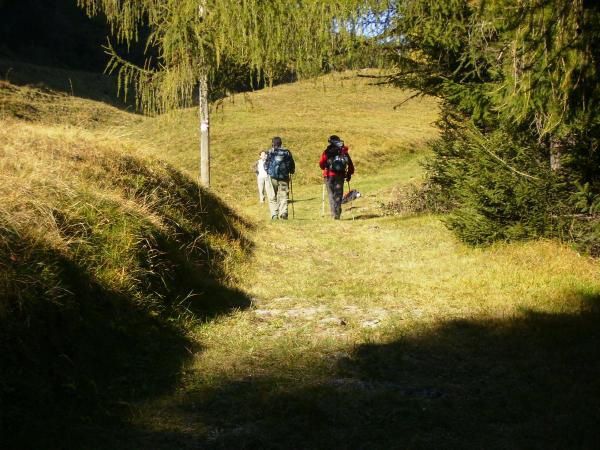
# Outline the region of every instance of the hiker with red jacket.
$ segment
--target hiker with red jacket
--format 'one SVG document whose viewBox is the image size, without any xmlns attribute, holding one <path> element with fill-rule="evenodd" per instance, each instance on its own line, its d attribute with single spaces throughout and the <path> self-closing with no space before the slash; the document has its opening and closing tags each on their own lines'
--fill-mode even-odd
<svg viewBox="0 0 600 450">
<path fill-rule="evenodd" d="M 348 151 L 348 147 L 344 145 L 344 142 L 336 135 L 331 135 L 328 140 L 329 145 L 324 151 L 320 158 L 319 165 L 323 172 L 324 182 L 327 187 L 329 203 L 332 217 L 337 220 L 340 219 L 344 184 L 344 180 L 350 181 L 351 177 L 354 172 L 354 167 Z"/>
</svg>

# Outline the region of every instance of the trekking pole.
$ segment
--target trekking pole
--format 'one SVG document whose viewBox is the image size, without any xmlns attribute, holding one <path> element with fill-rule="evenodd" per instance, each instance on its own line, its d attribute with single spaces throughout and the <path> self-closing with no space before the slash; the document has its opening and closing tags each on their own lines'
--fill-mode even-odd
<svg viewBox="0 0 600 450">
<path fill-rule="evenodd" d="M 293 178 L 291 174 L 290 176 L 290 190 L 291 198 L 292 214 L 292 218 L 295 219 L 294 199 L 293 192 Z"/>
<path fill-rule="evenodd" d="M 322 202 L 321 215 L 322 219 L 324 217 L 325 203 L 325 178 L 323 178 L 322 193 Z"/>
<path fill-rule="evenodd" d="M 350 208 L 352 212 L 352 219 L 354 222 L 355 218 L 353 203 L 353 199 L 354 201 L 353 197 L 350 202 Z M 349 195 L 351 190 L 350 182 L 348 179 L 347 182 L 349 191 Z"/>
</svg>

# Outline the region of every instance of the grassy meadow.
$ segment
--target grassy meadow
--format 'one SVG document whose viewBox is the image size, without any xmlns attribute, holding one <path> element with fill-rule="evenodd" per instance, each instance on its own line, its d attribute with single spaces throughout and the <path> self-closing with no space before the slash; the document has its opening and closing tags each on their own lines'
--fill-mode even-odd
<svg viewBox="0 0 600 450">
<path fill-rule="evenodd" d="M 254 183 L 252 166 L 260 151 L 269 148 L 273 136 L 281 136 L 285 147 L 292 151 L 297 165 L 296 186 L 318 184 L 321 180 L 317 163 L 330 135 L 339 134 L 349 146 L 357 174 L 365 183 L 369 183 L 370 175 L 380 174 L 387 178 L 387 185 L 392 186 L 397 175 L 397 167 L 409 164 L 408 169 L 417 174 L 415 153 L 423 150 L 426 142 L 437 136 L 433 123 L 437 118 L 437 103 L 431 99 L 410 100 L 399 108 L 393 109 L 410 97 L 411 93 L 385 86 L 378 86 L 379 79 L 359 77 L 354 73 L 345 73 L 266 89 L 250 94 L 240 94 L 221 101 L 214 106 L 211 121 L 211 181 L 214 191 L 233 204 L 252 204 L 254 199 Z M 198 118 L 196 109 L 140 123 L 133 128 L 132 137 L 147 143 L 150 154 L 159 155 L 194 176 L 198 174 Z M 362 75 L 378 75 L 367 70 Z"/>
<path fill-rule="evenodd" d="M 34 370 L 5 369 L 0 385 L 8 408 L 1 419 L 12 427 L 16 447 L 115 449 L 288 449 L 597 448 L 600 396 L 600 263 L 558 242 L 539 241 L 474 248 L 463 245 L 445 228 L 442 215 L 391 215 L 385 207 L 399 190 L 422 179 L 421 160 L 428 155 L 427 142 L 435 138 L 436 101 L 417 97 L 395 108 L 412 93 L 374 84 L 374 80 L 345 73 L 239 95 L 214 106 L 211 125 L 213 184 L 211 192 L 199 191 L 193 182 L 197 174 L 197 112 L 190 110 L 158 118 L 146 118 L 72 95 L 4 82 L 0 87 L 0 220 L 0 287 L 5 297 L 0 318 L 7 326 L 9 363 Z M 274 135 L 280 135 L 297 160 L 292 220 L 270 222 L 268 208 L 258 204 L 252 164 Z M 339 134 L 349 146 L 357 171 L 351 182 L 364 196 L 345 208 L 340 222 L 321 217 L 322 187 L 317 162 L 330 134 Z M 28 103 L 38 112 L 24 117 Z M 30 412 L 41 399 L 40 414 Z"/>
</svg>

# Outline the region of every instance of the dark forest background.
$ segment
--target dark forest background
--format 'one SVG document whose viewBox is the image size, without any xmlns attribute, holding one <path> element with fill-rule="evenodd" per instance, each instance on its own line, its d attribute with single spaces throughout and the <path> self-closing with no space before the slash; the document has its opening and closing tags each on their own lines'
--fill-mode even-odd
<svg viewBox="0 0 600 450">
<path fill-rule="evenodd" d="M 0 58 L 62 68 L 102 72 L 108 60 L 102 49 L 102 45 L 106 43 L 106 39 L 109 29 L 102 16 L 90 20 L 73 0 L 0 0 Z"/>
</svg>

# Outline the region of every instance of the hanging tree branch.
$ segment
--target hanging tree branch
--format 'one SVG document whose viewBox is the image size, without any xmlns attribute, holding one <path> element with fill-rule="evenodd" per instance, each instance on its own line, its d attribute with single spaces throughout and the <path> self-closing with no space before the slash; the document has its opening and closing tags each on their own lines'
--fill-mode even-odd
<svg viewBox="0 0 600 450">
<path fill-rule="evenodd" d="M 157 52 L 156 66 L 141 68 L 130 64 L 109 46 L 111 71 L 121 66 L 120 82 L 133 82 L 138 98 L 138 106 L 146 112 L 160 112 L 190 104 L 194 90 L 203 75 L 213 76 L 224 61 L 247 66 L 250 70 L 268 77 L 287 69 L 301 76 L 321 72 L 325 60 L 328 65 L 352 61 L 352 54 L 365 51 L 355 44 L 358 38 L 350 24 L 360 22 L 359 18 L 389 10 L 388 0 L 300 0 L 296 2 L 285 0 L 165 0 L 77 0 L 79 5 L 90 15 L 104 13 L 117 40 L 128 44 L 140 40 L 140 27 L 146 27 L 150 33 L 146 43 L 146 52 L 151 48 Z"/>
<path fill-rule="evenodd" d="M 471 139 L 479 145 L 479 147 L 495 159 L 501 163 L 512 172 L 523 177 L 534 180 L 539 180 L 540 178 L 526 173 L 519 170 L 513 167 L 499 156 L 488 148 L 487 142 L 484 136 L 479 132 L 471 129 L 467 129 L 464 133 L 468 134 Z"/>
</svg>

